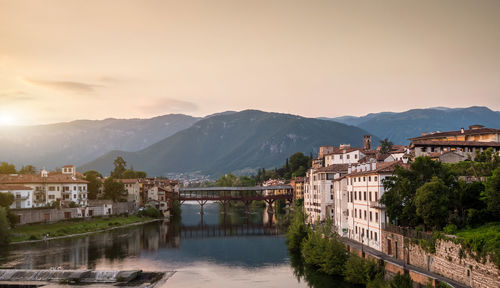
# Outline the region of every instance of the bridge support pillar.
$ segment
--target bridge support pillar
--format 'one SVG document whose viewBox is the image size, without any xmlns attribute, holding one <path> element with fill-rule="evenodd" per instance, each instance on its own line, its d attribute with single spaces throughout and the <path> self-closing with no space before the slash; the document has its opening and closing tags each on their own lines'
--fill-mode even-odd
<svg viewBox="0 0 500 288">
<path fill-rule="evenodd" d="M 245 205 L 245 211 L 246 215 L 249 215 L 250 213 L 250 206 L 252 201 L 250 200 L 243 200 L 243 201 Z"/>
<path fill-rule="evenodd" d="M 275 199 L 267 199 L 264 201 L 268 204 L 267 211 L 268 213 L 273 214 L 274 212 L 273 205 L 275 201 Z"/>
<path fill-rule="evenodd" d="M 207 202 L 209 200 L 200 200 L 196 201 L 200 204 L 200 214 L 203 215 L 204 213 L 204 206 Z"/>
</svg>

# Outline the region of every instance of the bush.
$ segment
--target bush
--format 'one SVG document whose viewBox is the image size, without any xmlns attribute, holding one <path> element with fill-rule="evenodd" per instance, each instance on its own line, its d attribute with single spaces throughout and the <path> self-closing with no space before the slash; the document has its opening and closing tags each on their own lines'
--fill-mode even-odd
<svg viewBox="0 0 500 288">
<path fill-rule="evenodd" d="M 457 226 L 453 224 L 450 224 L 443 228 L 444 233 L 448 234 L 453 235 L 457 232 Z"/>
<path fill-rule="evenodd" d="M 159 210 L 151 206 L 147 207 L 145 209 L 138 212 L 138 216 L 143 217 L 159 218 L 163 218 L 164 217 L 163 213 Z"/>
<path fill-rule="evenodd" d="M 306 264 L 311 266 L 328 275 L 342 275 L 344 271 L 344 266 L 348 258 L 348 254 L 346 249 L 338 234 L 331 232 L 331 221 L 326 221 L 328 222 L 318 227 L 316 231 L 309 233 L 302 246 L 302 255 Z"/>
<path fill-rule="evenodd" d="M 307 236 L 310 232 L 310 229 L 305 223 L 306 216 L 303 210 L 302 206 L 295 205 L 293 210 L 292 215 L 291 223 L 288 228 L 288 232 L 286 234 L 286 242 L 290 251 L 295 253 L 300 252 L 302 243 Z"/>
<path fill-rule="evenodd" d="M 377 287 L 378 283 L 382 279 L 383 281 L 384 272 L 383 268 L 379 265 L 373 261 L 367 260 L 360 257 L 352 253 L 346 263 L 344 272 L 345 280 L 352 283 L 357 284 L 362 284 L 366 285 L 372 281 L 372 287 Z M 379 279 L 376 281 L 374 280 Z"/>
<path fill-rule="evenodd" d="M 389 287 L 392 288 L 413 288 L 413 281 L 409 275 L 410 274 L 400 274 L 400 272 L 399 271 L 389 283 Z"/>
<path fill-rule="evenodd" d="M 0 208 L 0 246 L 8 245 L 9 241 L 10 231 L 9 225 L 10 226 L 7 216 L 7 212 L 5 208 L 1 207 Z"/>
</svg>

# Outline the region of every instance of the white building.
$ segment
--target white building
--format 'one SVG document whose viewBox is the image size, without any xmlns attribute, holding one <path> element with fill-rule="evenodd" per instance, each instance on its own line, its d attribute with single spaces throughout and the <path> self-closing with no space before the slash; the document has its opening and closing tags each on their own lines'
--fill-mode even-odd
<svg viewBox="0 0 500 288">
<path fill-rule="evenodd" d="M 9 193 L 14 195 L 14 201 L 10 207 L 12 209 L 29 208 L 33 208 L 33 189 L 29 187 L 23 185 L 15 184 L 0 184 L 0 193 Z"/>
<path fill-rule="evenodd" d="M 59 201 L 63 204 L 68 204 L 72 202 L 80 206 L 86 206 L 88 201 L 87 192 L 87 187 L 88 181 L 76 177 L 76 172 L 73 166 L 68 166 L 63 167 L 62 172 L 47 172 L 46 170 L 42 170 L 39 174 L 34 175 L 26 174 L 6 174 L 0 175 L 0 184 L 11 184 L 22 185 L 30 188 L 33 190 L 32 203 L 32 207 L 43 207 L 54 202 Z"/>
<path fill-rule="evenodd" d="M 360 164 L 350 167 L 347 174 L 343 179 L 339 179 L 334 185 L 335 201 L 334 215 L 335 215 L 334 223 L 339 234 L 343 236 L 359 242 L 374 249 L 381 251 L 381 240 L 382 226 L 385 220 L 385 212 L 379 201 L 384 192 L 383 182 L 385 178 L 391 176 L 394 170 L 397 165 L 405 165 L 400 161 L 395 161 L 391 162 L 378 162 Z"/>
<path fill-rule="evenodd" d="M 348 168 L 348 164 L 334 164 L 327 167 L 322 167 L 308 170 L 306 177 L 304 188 L 304 205 L 305 211 L 308 216 L 308 222 L 313 223 L 326 220 L 328 216 L 333 217 L 332 209 L 333 207 L 333 180 L 338 178 L 347 173 Z"/>
</svg>

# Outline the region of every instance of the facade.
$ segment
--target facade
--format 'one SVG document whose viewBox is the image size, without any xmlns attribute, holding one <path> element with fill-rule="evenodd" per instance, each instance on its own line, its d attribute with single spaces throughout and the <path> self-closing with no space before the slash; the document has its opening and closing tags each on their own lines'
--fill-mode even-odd
<svg viewBox="0 0 500 288">
<path fill-rule="evenodd" d="M 75 171 L 73 166 L 65 166 L 69 170 L 62 170 L 62 172 L 47 172 L 46 170 L 42 170 L 39 174 L 34 175 L 26 174 L 6 174 L 0 175 L 0 184 L 9 184 L 22 185 L 33 189 L 32 203 L 31 207 L 43 207 L 59 201 L 62 204 L 69 204 L 72 202 L 80 206 L 86 206 L 88 201 L 87 194 L 87 186 L 88 182 L 75 176 L 76 171 Z"/>
<path fill-rule="evenodd" d="M 380 251 L 382 250 L 381 241 L 382 229 L 385 222 L 385 214 L 384 207 L 379 203 L 380 197 L 385 193 L 383 182 L 385 178 L 391 176 L 397 165 L 406 165 L 401 161 L 394 161 L 392 162 L 376 162 L 359 164 L 349 168 L 345 178 L 337 182 L 334 186 L 335 200 L 339 202 L 335 206 L 337 213 L 334 215 L 339 215 L 340 219 L 335 219 L 335 223 L 338 233 L 343 236 L 359 242 L 365 245 Z"/>
<path fill-rule="evenodd" d="M 329 217 L 333 217 L 332 209 L 333 207 L 333 181 L 338 178 L 347 173 L 348 168 L 348 164 L 334 164 L 327 167 L 323 167 L 308 170 L 306 180 L 304 194 L 304 207 L 305 211 L 308 216 L 308 222 L 312 223 L 325 221 Z"/>
<path fill-rule="evenodd" d="M 0 184 L 0 193 L 9 193 L 14 195 L 14 201 L 10 207 L 11 209 L 32 208 L 33 206 L 33 188 L 27 186 L 16 184 Z"/>
<path fill-rule="evenodd" d="M 296 177 L 290 181 L 290 184 L 293 188 L 293 197 L 294 201 L 299 199 L 303 199 L 304 197 L 304 189 L 305 177 Z"/>
<path fill-rule="evenodd" d="M 442 154 L 452 151 L 466 158 L 474 159 L 476 151 L 483 151 L 491 147 L 495 153 L 499 153 L 500 149 L 500 129 L 486 128 L 480 125 L 471 125 L 468 130 L 462 128 L 456 131 L 425 133 L 418 137 L 411 138 L 410 148 L 415 157 L 424 156 L 430 156 L 437 153 Z"/>
<path fill-rule="evenodd" d="M 127 202 L 129 202 L 134 203 L 136 207 L 139 207 L 141 203 L 140 196 L 140 186 L 139 179 L 117 179 L 117 181 L 119 181 L 123 183 L 125 188 L 127 192 Z"/>
</svg>

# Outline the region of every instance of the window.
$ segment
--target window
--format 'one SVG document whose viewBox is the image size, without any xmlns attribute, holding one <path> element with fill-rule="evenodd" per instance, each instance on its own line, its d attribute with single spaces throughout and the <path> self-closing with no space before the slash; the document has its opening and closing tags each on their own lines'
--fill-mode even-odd
<svg viewBox="0 0 500 288">
<path fill-rule="evenodd" d="M 378 192 L 375 192 L 375 196 L 374 201 L 378 201 Z"/>
<path fill-rule="evenodd" d="M 354 199 L 357 200 L 357 194 L 355 190 L 354 193 Z M 351 191 L 351 193 L 352 193 L 352 192 Z M 351 198 L 352 198 L 352 197 L 351 196 Z"/>
<path fill-rule="evenodd" d="M 363 179 L 364 183 L 366 181 L 366 177 L 364 175 Z"/>
<path fill-rule="evenodd" d="M 351 190 L 350 195 L 351 193 L 350 197 L 352 203 L 353 201 L 353 193 Z"/>
<path fill-rule="evenodd" d="M 331 194 L 331 200 L 333 200 L 333 194 Z"/>
<path fill-rule="evenodd" d="M 340 155 L 340 159 L 343 159 L 343 155 Z"/>
<path fill-rule="evenodd" d="M 76 194 L 73 194 L 73 198 L 76 199 Z"/>
<path fill-rule="evenodd" d="M 364 192 L 364 199 L 366 202 L 367 196 L 367 192 Z"/>
<path fill-rule="evenodd" d="M 372 201 L 372 192 L 369 192 L 369 200 Z"/>
<path fill-rule="evenodd" d="M 367 214 L 365 209 L 364 211 L 364 220 L 368 219 L 367 218 Z"/>
<path fill-rule="evenodd" d="M 377 176 L 375 176 L 374 179 L 374 181 L 377 181 Z"/>
<path fill-rule="evenodd" d="M 368 181 L 371 181 L 371 176 L 369 176 L 368 179 Z"/>
<path fill-rule="evenodd" d="M 358 234 L 358 227 L 356 225 L 355 229 L 355 233 Z"/>
<path fill-rule="evenodd" d="M 49 187 L 49 191 L 55 191 L 55 187 L 51 186 Z"/>
<path fill-rule="evenodd" d="M 354 209 L 355 214 L 355 218 L 357 218 L 357 209 Z"/>
<path fill-rule="evenodd" d="M 356 154 L 355 154 L 354 157 L 356 160 L 358 155 Z"/>
<path fill-rule="evenodd" d="M 58 185 L 57 187 L 57 191 L 60 191 L 60 187 Z"/>
<path fill-rule="evenodd" d="M 73 186 L 73 190 L 76 191 L 77 189 L 77 187 L 75 186 Z"/>
<path fill-rule="evenodd" d="M 377 223 L 378 221 L 378 212 L 375 212 L 375 219 Z"/>
<path fill-rule="evenodd" d="M 350 159 L 350 155 L 346 155 L 346 159 Z"/>
<path fill-rule="evenodd" d="M 55 195 L 49 195 L 49 197 L 48 198 L 52 200 L 55 199 Z"/>
<path fill-rule="evenodd" d="M 370 231 L 370 239 L 373 239 L 373 233 L 374 232 Z"/>
<path fill-rule="evenodd" d="M 372 219 L 372 212 L 370 211 L 369 215 L 370 221 L 374 221 Z"/>
<path fill-rule="evenodd" d="M 374 235 L 375 241 L 378 241 L 377 232 L 375 232 Z"/>
</svg>

